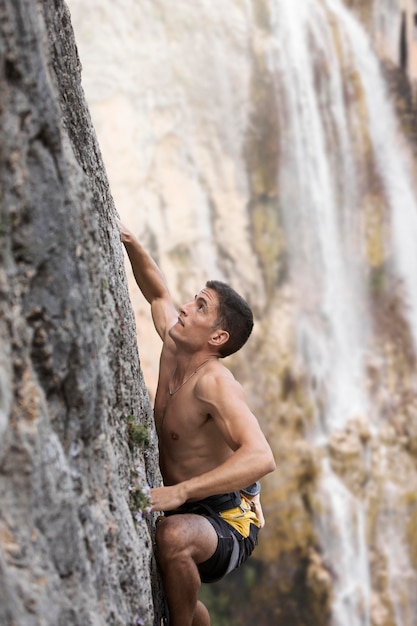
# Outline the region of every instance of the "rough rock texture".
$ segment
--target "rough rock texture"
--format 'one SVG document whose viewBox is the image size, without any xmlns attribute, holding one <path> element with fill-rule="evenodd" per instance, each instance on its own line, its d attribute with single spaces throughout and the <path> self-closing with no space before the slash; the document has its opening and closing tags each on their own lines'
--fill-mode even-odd
<svg viewBox="0 0 417 626">
<path fill-rule="evenodd" d="M 151 423 L 151 408 L 139 366 L 134 319 L 128 296 L 121 246 L 114 223 L 115 212 L 98 146 L 80 84 L 80 68 L 68 11 L 63 1 L 0 0 L 0 113 L 1 117 L 0 180 L 0 623 L 5 626 L 154 624 L 158 614 L 158 587 L 152 546 L 152 524 L 134 520 L 131 514 L 146 505 L 146 486 L 158 480 L 156 445 Z M 134 446 L 130 432 L 141 423 L 142 443 Z"/>
</svg>

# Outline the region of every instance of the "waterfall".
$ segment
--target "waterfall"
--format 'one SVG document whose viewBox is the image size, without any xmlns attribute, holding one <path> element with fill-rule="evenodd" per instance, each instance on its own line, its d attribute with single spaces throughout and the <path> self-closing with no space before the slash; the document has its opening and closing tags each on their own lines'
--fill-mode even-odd
<svg viewBox="0 0 417 626">
<path fill-rule="evenodd" d="M 288 2 L 271 3 L 275 15 L 276 49 L 272 59 L 277 77 L 278 102 L 283 102 L 281 127 L 286 129 L 281 140 L 283 157 L 280 164 L 279 185 L 283 218 L 290 251 L 293 280 L 301 294 L 298 339 L 300 351 L 318 388 L 326 391 L 325 407 L 320 417 L 323 433 L 344 425 L 349 416 L 366 412 L 366 399 L 362 389 L 363 371 L 363 353 L 366 342 L 366 310 L 360 318 L 358 311 L 358 302 L 366 308 L 365 290 L 361 280 L 360 249 L 357 236 L 359 228 L 357 182 L 351 137 L 346 124 L 348 117 L 337 49 L 330 22 L 324 6 L 318 2 L 308 0 L 300 4 Z M 324 73 L 325 77 L 317 85 L 317 74 Z"/>
<path fill-rule="evenodd" d="M 417 574 L 410 561 L 410 557 L 405 547 L 405 523 L 403 517 L 394 513 L 401 508 L 400 497 L 397 486 L 392 482 L 387 482 L 384 489 L 384 498 L 385 506 L 380 518 L 378 537 L 380 547 L 386 558 L 388 575 L 390 580 L 389 593 L 394 615 L 395 626 L 410 626 L 415 623 L 417 612 L 417 600 L 415 592 L 417 585 Z"/>
<path fill-rule="evenodd" d="M 370 610 L 369 601 L 371 588 L 368 561 L 368 552 L 366 542 L 365 510 L 332 471 L 327 460 L 324 460 L 322 470 L 322 478 L 320 488 L 320 500 L 323 504 L 323 510 L 317 521 L 318 532 L 324 549 L 324 557 L 331 566 L 334 577 L 333 625 L 341 626 L 370 626 Z"/>
<path fill-rule="evenodd" d="M 299 296 L 297 330 L 299 355 L 309 374 L 316 403 L 316 428 L 312 436 L 318 446 L 327 449 L 327 437 L 344 428 L 357 415 L 372 417 L 366 386 L 366 361 L 372 338 L 364 244 L 365 236 L 360 192 L 364 176 L 358 156 L 358 145 L 365 151 L 368 133 L 391 222 L 392 236 L 390 242 L 393 270 L 404 286 L 406 312 L 417 349 L 417 210 L 409 174 L 399 146 L 395 119 L 377 61 L 367 35 L 340 0 L 306 0 L 300 3 L 282 0 L 269 3 L 274 20 L 275 45 L 270 51 L 269 62 L 276 79 L 277 100 L 281 107 L 281 160 L 279 173 L 280 207 L 288 244 L 292 279 Z M 335 574 L 332 625 L 337 626 L 370 626 L 371 582 L 367 542 L 367 500 L 351 493 L 332 469 L 327 457 L 322 462 L 320 491 L 323 510 L 316 524 L 324 554 Z M 382 534 L 386 539 L 390 596 L 396 626 L 412 626 L 414 604 L 411 582 L 415 582 L 415 574 L 406 556 L 404 535 L 393 516 L 384 516 Z M 347 78 L 359 82 L 362 99 L 349 98 Z M 378 415 L 370 428 L 377 435 Z M 393 498 L 387 500 L 388 510 Z"/>
<path fill-rule="evenodd" d="M 318 441 L 324 445 L 329 434 L 345 426 L 349 418 L 367 413 L 366 393 L 363 386 L 368 314 L 365 287 L 362 281 L 360 225 L 358 213 L 358 174 L 355 168 L 353 142 L 346 122 L 349 117 L 340 68 L 341 61 L 326 3 L 308 0 L 302 3 L 282 2 L 274 3 L 276 49 L 272 59 L 277 78 L 278 102 L 284 101 L 282 127 L 286 129 L 281 141 L 283 155 L 279 175 L 282 214 L 289 243 L 293 281 L 299 292 L 298 346 L 300 354 L 318 393 Z M 319 536 L 324 546 L 324 554 L 335 571 L 333 622 L 335 626 L 367 626 L 369 622 L 369 577 L 364 526 L 364 506 L 350 494 L 325 460 L 322 467 L 321 501 L 327 503 L 327 509 L 318 523 Z M 326 78 L 317 84 L 317 73 L 324 73 Z"/>
</svg>

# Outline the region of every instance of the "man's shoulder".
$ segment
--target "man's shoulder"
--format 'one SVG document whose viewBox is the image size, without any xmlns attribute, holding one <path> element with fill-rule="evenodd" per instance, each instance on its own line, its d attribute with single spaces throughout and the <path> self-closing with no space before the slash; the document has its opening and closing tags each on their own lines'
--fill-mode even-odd
<svg viewBox="0 0 417 626">
<path fill-rule="evenodd" d="M 204 371 L 198 378 L 194 387 L 194 391 L 196 396 L 201 399 L 222 396 L 227 394 L 240 395 L 243 391 L 242 387 L 231 372 L 225 365 L 219 361 L 214 363 L 211 367 Z"/>
</svg>

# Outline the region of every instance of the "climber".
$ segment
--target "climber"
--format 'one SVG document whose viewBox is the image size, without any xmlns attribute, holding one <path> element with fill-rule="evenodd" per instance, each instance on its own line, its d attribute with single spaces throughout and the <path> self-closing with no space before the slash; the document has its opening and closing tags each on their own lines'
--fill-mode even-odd
<svg viewBox="0 0 417 626">
<path fill-rule="evenodd" d="M 198 598 L 201 582 L 214 582 L 243 563 L 256 545 L 259 528 L 264 524 L 259 495 L 259 479 L 276 468 L 273 455 L 255 417 L 246 404 L 242 388 L 220 359 L 237 351 L 247 341 L 253 326 L 253 315 L 246 302 L 230 286 L 218 281 L 208 281 L 192 301 L 176 310 L 160 270 L 132 233 L 118 220 L 119 233 L 130 260 L 136 281 L 146 300 L 150 303 L 154 325 L 163 342 L 154 410 L 154 416 L 159 445 L 159 462 L 164 486 L 152 489 L 150 494 L 152 511 L 164 513 L 156 528 L 156 543 L 164 590 L 169 610 L 169 626 L 210 626 L 209 612 Z"/>
</svg>

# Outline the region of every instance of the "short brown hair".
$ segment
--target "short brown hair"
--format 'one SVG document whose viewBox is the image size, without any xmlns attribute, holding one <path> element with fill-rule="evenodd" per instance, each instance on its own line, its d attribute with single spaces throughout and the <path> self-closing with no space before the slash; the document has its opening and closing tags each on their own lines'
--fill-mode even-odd
<svg viewBox="0 0 417 626">
<path fill-rule="evenodd" d="M 223 282 L 215 280 L 210 280 L 206 282 L 206 287 L 215 291 L 218 297 L 218 313 L 215 325 L 216 328 L 221 328 L 229 333 L 229 340 L 219 348 L 220 357 L 226 357 L 238 351 L 246 342 L 252 331 L 254 323 L 252 311 L 247 302 L 232 288 L 227 284 Z"/>
</svg>

